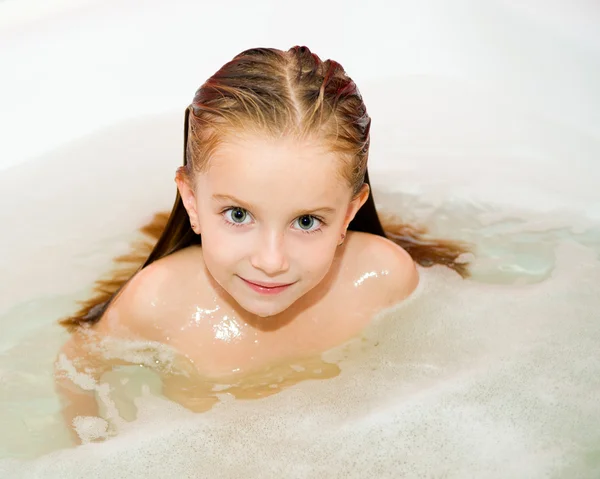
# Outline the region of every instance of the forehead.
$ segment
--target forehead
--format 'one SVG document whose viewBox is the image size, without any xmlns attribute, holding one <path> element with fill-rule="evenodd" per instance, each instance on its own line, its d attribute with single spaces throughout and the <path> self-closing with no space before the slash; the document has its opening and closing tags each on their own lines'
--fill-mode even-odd
<svg viewBox="0 0 600 479">
<path fill-rule="evenodd" d="M 273 203 L 282 202 L 291 203 L 305 207 L 321 202 L 334 202 L 346 200 L 351 196 L 351 188 L 341 174 L 343 163 L 338 155 L 328 150 L 323 142 L 312 139 L 298 139 L 293 137 L 271 138 L 265 136 L 245 134 L 227 137 L 216 150 L 210 160 L 208 169 L 203 174 L 206 183 L 202 188 L 213 194 L 231 194 L 245 201 L 259 203 L 267 201 Z"/>
</svg>

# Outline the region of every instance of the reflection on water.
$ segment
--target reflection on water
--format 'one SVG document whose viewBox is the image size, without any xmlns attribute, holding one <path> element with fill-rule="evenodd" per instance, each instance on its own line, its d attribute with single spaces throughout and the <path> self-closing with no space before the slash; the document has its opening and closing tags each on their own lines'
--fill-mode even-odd
<svg viewBox="0 0 600 479">
<path fill-rule="evenodd" d="M 575 241 L 591 249 L 600 257 L 600 225 L 575 214 L 566 212 L 534 213 L 524 210 L 515 210 L 501 209 L 487 205 L 468 203 L 457 204 L 445 203 L 435 206 L 423 201 L 419 196 L 381 192 L 378 196 L 378 203 L 387 210 L 407 212 L 401 219 L 408 222 L 425 223 L 432 234 L 444 238 L 452 238 L 462 240 L 473 245 L 476 259 L 471 268 L 473 280 L 487 283 L 518 284 L 530 284 L 542 281 L 550 276 L 556 265 L 555 251 L 558 244 L 564 240 Z"/>
</svg>

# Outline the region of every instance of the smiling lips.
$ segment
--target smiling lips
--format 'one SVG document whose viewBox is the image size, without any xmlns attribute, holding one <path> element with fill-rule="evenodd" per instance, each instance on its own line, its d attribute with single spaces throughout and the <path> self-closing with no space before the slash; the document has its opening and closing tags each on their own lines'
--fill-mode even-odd
<svg viewBox="0 0 600 479">
<path fill-rule="evenodd" d="M 256 282 L 250 281 L 240 277 L 250 288 L 257 292 L 261 294 L 268 295 L 274 295 L 280 293 L 286 289 L 294 283 L 268 283 Z"/>
</svg>

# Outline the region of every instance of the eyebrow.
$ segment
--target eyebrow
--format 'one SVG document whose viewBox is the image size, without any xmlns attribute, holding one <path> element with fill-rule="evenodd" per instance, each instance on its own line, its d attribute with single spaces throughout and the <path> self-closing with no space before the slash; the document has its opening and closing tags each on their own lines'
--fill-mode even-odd
<svg viewBox="0 0 600 479">
<path fill-rule="evenodd" d="M 239 205 L 245 209 L 250 211 L 255 208 L 250 204 L 230 195 L 215 194 L 211 196 L 215 200 L 221 202 L 231 202 Z M 297 211 L 296 215 L 300 216 L 303 215 L 307 215 L 315 213 L 334 214 L 337 210 L 334 208 L 324 206 L 310 209 Z"/>
</svg>

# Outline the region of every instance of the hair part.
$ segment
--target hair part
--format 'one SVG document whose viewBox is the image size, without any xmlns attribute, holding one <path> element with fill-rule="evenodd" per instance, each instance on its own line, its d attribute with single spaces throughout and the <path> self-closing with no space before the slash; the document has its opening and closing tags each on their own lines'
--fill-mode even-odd
<svg viewBox="0 0 600 479">
<path fill-rule="evenodd" d="M 323 61 L 306 47 L 294 47 L 286 52 L 267 48 L 256 48 L 242 52 L 218 71 L 198 89 L 189 108 L 187 153 L 188 172 L 205 171 L 214 152 L 230 132 L 241 131 L 261 134 L 275 138 L 292 135 L 299 139 L 316 138 L 333 152 L 337 153 L 342 163 L 341 174 L 356 195 L 360 190 L 364 180 L 368 156 L 370 120 L 358 88 L 339 63 L 332 60 Z"/>
</svg>

